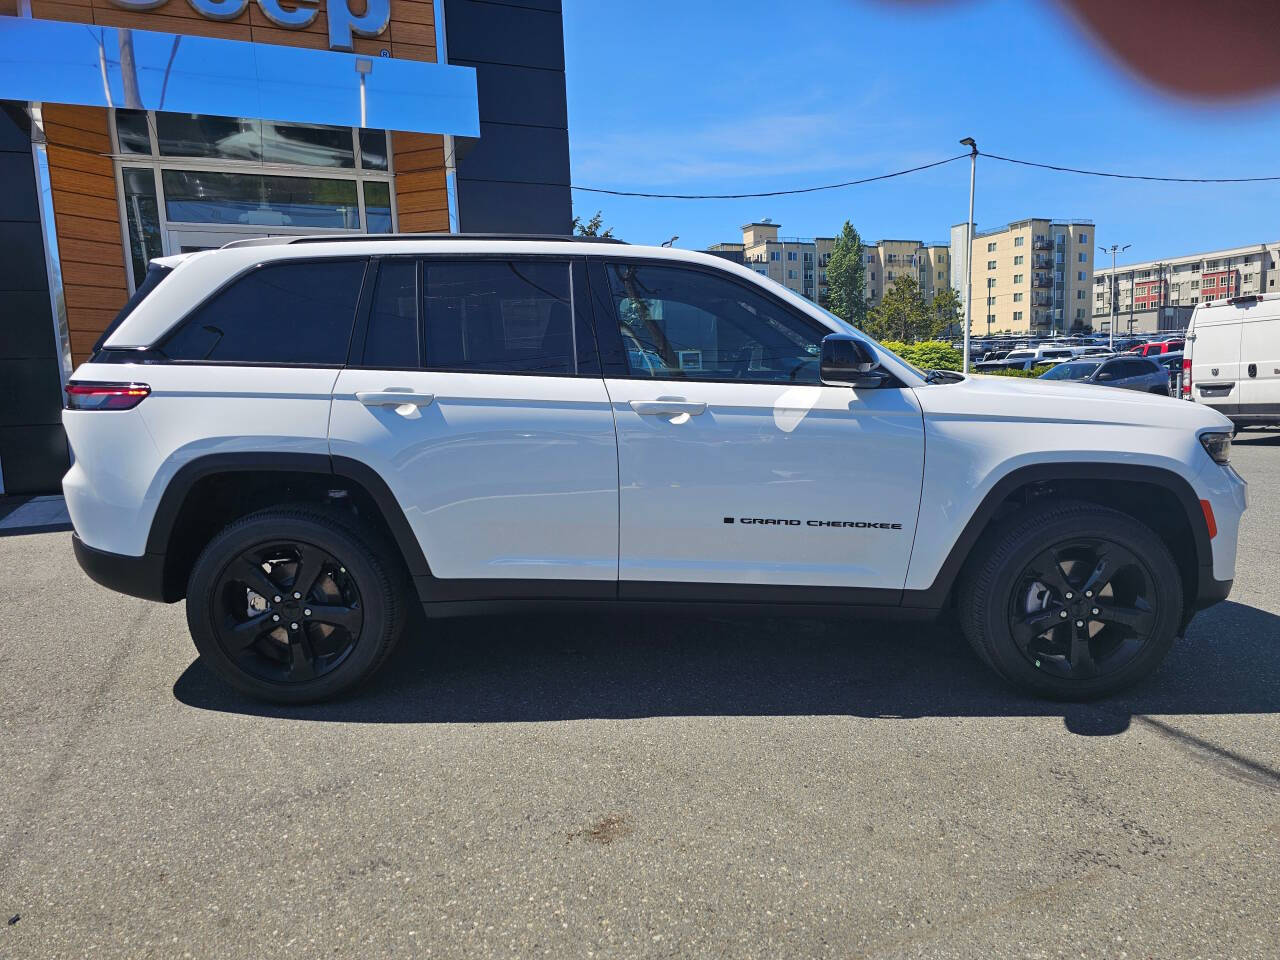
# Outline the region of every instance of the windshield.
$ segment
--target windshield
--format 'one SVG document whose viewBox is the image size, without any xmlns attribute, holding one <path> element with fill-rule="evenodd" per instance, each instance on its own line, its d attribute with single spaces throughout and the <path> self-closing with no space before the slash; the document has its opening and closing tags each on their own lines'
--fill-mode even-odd
<svg viewBox="0 0 1280 960">
<path fill-rule="evenodd" d="M 1041 379 L 1057 380 L 1080 380 L 1087 379 L 1098 367 L 1100 363 L 1080 362 L 1059 364 L 1042 374 Z"/>
</svg>

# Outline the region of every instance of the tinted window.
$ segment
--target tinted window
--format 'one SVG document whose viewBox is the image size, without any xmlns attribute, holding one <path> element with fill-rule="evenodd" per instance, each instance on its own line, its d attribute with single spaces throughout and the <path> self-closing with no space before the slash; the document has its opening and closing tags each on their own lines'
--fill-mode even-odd
<svg viewBox="0 0 1280 960">
<path fill-rule="evenodd" d="M 426 368 L 440 370 L 545 374 L 575 374 L 575 335 L 571 311 L 569 263 L 548 261 L 457 261 L 429 261 L 423 265 Z"/>
<path fill-rule="evenodd" d="M 1097 363 L 1082 362 L 1084 363 L 1064 363 L 1052 368 L 1044 373 L 1041 378 L 1048 380 L 1085 380 L 1099 367 Z"/>
<path fill-rule="evenodd" d="M 662 266 L 618 264 L 608 267 L 610 287 L 630 374 L 639 377 L 819 383 L 819 351 L 824 331 L 801 320 L 767 298 L 734 281 L 698 271 Z"/>
<path fill-rule="evenodd" d="M 363 364 L 367 366 L 409 369 L 419 367 L 417 301 L 417 260 L 387 260 L 380 265 L 376 282 L 364 348 Z"/>
<path fill-rule="evenodd" d="M 326 260 L 315 262 L 270 264 L 244 275 L 199 307 L 164 344 L 161 350 L 172 359 L 195 361 L 247 362 L 341 366 L 345 363 L 365 266 L 364 260 Z"/>
<path fill-rule="evenodd" d="M 1135 358 L 1116 361 L 1110 364 L 1105 368 L 1106 372 L 1111 373 L 1114 379 L 1125 379 L 1151 372 L 1152 364 L 1142 359 Z"/>
</svg>

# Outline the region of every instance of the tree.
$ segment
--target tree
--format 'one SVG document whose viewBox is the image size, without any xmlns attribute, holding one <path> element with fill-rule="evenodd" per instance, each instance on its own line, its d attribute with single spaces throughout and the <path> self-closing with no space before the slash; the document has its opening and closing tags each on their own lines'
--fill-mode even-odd
<svg viewBox="0 0 1280 960">
<path fill-rule="evenodd" d="M 584 223 L 580 217 L 575 214 L 571 226 L 571 232 L 579 236 L 612 238 L 613 234 L 612 226 L 601 231 L 602 223 L 602 213 L 598 209 L 591 218 Z"/>
<path fill-rule="evenodd" d="M 963 310 L 959 295 L 949 284 L 936 292 L 930 305 L 933 316 L 931 335 L 935 337 L 950 337 L 955 335 L 955 328 L 960 326 L 962 331 Z"/>
<path fill-rule="evenodd" d="M 933 320 L 931 313 L 922 296 L 918 281 L 910 275 L 902 275 L 886 291 L 880 303 L 869 311 L 866 326 L 867 332 L 877 339 L 889 339 L 907 342 L 929 338 Z"/>
<path fill-rule="evenodd" d="M 867 321 L 867 310 L 865 292 L 865 277 L 864 248 L 857 230 L 846 220 L 836 241 L 826 267 L 828 292 L 827 306 L 833 313 L 857 327 L 863 327 Z"/>
</svg>

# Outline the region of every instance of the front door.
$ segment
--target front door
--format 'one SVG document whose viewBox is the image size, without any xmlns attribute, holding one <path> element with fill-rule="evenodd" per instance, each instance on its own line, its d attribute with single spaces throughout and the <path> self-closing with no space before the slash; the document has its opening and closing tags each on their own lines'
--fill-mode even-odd
<svg viewBox="0 0 1280 960">
<path fill-rule="evenodd" d="M 818 598 L 804 587 L 846 588 L 835 600 L 895 603 L 905 580 L 920 501 L 924 450 L 922 413 L 909 388 L 860 390 L 819 383 L 819 344 L 829 329 L 746 283 L 714 271 L 678 266 L 619 263 L 595 269 L 591 283 L 603 356 L 615 368 L 606 379 L 619 439 L 621 595 L 769 599 L 759 586 L 779 587 L 772 597 Z"/>
<path fill-rule="evenodd" d="M 436 259 L 380 258 L 364 328 L 358 324 L 352 362 L 340 375 L 334 390 L 330 435 L 331 454 L 356 459 L 377 470 L 398 500 L 431 568 L 436 599 L 481 599 L 487 596 L 613 597 L 617 578 L 617 456 L 613 421 L 589 325 L 574 314 L 570 263 L 562 260 Z"/>
</svg>

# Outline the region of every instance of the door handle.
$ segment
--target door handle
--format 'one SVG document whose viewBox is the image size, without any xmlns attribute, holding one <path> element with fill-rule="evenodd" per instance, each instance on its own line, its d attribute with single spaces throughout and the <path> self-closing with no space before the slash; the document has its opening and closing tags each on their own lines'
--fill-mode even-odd
<svg viewBox="0 0 1280 960">
<path fill-rule="evenodd" d="M 397 407 L 406 404 L 421 407 L 427 406 L 433 403 L 436 395 L 428 393 L 419 393 L 406 390 L 398 390 L 394 388 L 382 391 L 362 391 L 355 394 L 356 399 L 364 405 L 372 407 L 385 406 Z"/>
<path fill-rule="evenodd" d="M 677 416 L 683 414 L 694 416 L 703 414 L 707 406 L 705 402 L 688 401 L 682 398 L 661 398 L 653 401 L 631 401 L 630 405 L 634 412 L 641 415 L 664 416 Z"/>
<path fill-rule="evenodd" d="M 1249 364 L 1247 370 L 1249 377 L 1254 378 L 1257 376 L 1257 368 L 1256 364 Z"/>
</svg>

